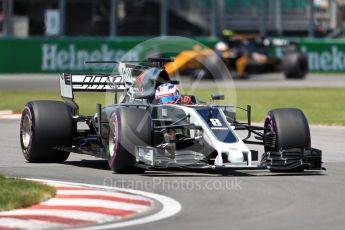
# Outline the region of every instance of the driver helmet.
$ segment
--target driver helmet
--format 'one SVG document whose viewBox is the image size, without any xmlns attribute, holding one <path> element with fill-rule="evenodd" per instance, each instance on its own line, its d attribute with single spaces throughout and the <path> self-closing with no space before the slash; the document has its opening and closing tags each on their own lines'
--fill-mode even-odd
<svg viewBox="0 0 345 230">
<path fill-rule="evenodd" d="M 215 49 L 218 51 L 224 52 L 226 51 L 230 48 L 228 46 L 225 42 L 221 41 L 217 43 L 216 42 Z"/>
<path fill-rule="evenodd" d="M 161 85 L 156 89 L 155 96 L 155 98 L 158 104 L 176 104 L 176 102 L 180 99 L 181 95 L 176 85 L 170 83 L 166 83 Z"/>
</svg>

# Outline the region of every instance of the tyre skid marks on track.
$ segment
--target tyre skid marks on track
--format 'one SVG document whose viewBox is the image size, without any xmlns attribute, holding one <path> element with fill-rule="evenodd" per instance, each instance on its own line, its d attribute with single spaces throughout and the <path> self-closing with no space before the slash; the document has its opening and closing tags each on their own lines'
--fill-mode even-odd
<svg viewBox="0 0 345 230">
<path fill-rule="evenodd" d="M 155 200 L 138 195 L 119 191 L 114 192 L 78 186 L 74 186 L 59 184 L 47 183 L 57 188 L 57 196 L 40 204 L 25 208 L 15 210 L 0 212 L 0 230 L 5 229 L 35 229 L 58 228 L 66 228 L 87 226 L 104 223 L 117 221 L 145 213 L 152 209 L 155 204 Z"/>
</svg>

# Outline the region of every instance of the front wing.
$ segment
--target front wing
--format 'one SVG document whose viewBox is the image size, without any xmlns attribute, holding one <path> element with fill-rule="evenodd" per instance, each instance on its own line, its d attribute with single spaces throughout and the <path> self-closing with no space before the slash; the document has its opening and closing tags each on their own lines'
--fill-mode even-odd
<svg viewBox="0 0 345 230">
<path fill-rule="evenodd" d="M 203 154 L 192 151 L 178 151 L 173 155 L 166 153 L 159 149 L 151 147 L 147 147 L 137 146 L 135 153 L 137 167 L 148 169 L 172 169 L 177 168 L 193 170 L 217 170 L 230 169 L 234 170 L 249 169 L 268 169 L 276 171 L 293 171 L 301 169 L 314 170 L 325 170 L 322 166 L 322 154 L 321 150 L 311 148 L 282 150 L 278 152 L 267 152 L 263 154 L 260 162 L 256 165 L 249 166 L 247 162 L 233 164 L 231 163 L 225 163 L 221 165 L 216 165 L 208 163 Z"/>
</svg>

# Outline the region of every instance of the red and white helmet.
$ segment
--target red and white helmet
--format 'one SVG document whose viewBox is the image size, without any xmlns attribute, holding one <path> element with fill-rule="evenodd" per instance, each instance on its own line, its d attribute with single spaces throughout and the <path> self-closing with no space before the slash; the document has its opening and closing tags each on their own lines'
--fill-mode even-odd
<svg viewBox="0 0 345 230">
<path fill-rule="evenodd" d="M 176 104 L 176 102 L 180 99 L 181 95 L 176 85 L 170 83 L 166 83 L 161 85 L 156 89 L 155 96 L 155 98 L 158 104 Z"/>
</svg>

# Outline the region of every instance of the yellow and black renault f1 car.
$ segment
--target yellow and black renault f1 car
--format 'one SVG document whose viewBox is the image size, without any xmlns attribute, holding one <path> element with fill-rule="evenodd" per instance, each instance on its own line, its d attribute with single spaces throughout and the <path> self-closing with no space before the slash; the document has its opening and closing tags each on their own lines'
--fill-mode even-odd
<svg viewBox="0 0 345 230">
<path fill-rule="evenodd" d="M 286 78 L 291 79 L 302 79 L 308 74 L 308 60 L 306 55 L 297 51 L 296 44 L 285 39 L 275 38 L 263 38 L 256 35 L 248 34 L 250 35 L 236 35 L 224 38 L 224 40 L 217 43 L 213 49 L 202 49 L 196 45 L 193 50 L 187 50 L 182 52 L 178 55 L 175 64 L 167 63 L 166 68 L 169 74 L 174 74 L 177 70 L 181 73 L 192 73 L 193 76 L 197 76 L 202 72 L 204 78 L 218 78 L 211 75 L 212 68 L 217 68 L 219 56 L 224 62 L 232 74 L 232 78 L 238 78 L 242 79 L 247 78 L 252 74 L 258 74 L 276 72 L 283 72 Z"/>
</svg>

